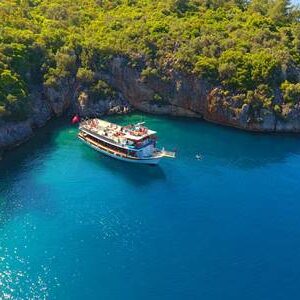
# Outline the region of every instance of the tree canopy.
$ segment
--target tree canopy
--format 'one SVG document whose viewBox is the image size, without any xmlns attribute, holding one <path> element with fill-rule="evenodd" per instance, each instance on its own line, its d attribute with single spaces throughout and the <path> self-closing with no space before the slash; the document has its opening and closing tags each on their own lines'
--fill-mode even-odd
<svg viewBox="0 0 300 300">
<path fill-rule="evenodd" d="M 106 62 L 116 54 L 127 58 L 132 67 L 139 68 L 143 75 L 164 76 L 166 69 L 171 67 L 178 71 L 203 78 L 212 85 L 222 86 L 227 91 L 244 94 L 246 102 L 248 94 L 264 94 L 260 101 L 272 108 L 272 97 L 277 89 L 281 90 L 286 103 L 294 103 L 299 101 L 300 33 L 299 10 L 286 0 L 156 0 L 1 0 L 0 8 L 0 118 L 15 119 L 26 118 L 30 105 L 28 95 L 33 86 L 45 84 L 54 85 L 58 79 L 73 76 L 86 85 L 90 85 L 97 95 L 105 84 L 96 81 L 93 74 L 106 66 Z"/>
</svg>

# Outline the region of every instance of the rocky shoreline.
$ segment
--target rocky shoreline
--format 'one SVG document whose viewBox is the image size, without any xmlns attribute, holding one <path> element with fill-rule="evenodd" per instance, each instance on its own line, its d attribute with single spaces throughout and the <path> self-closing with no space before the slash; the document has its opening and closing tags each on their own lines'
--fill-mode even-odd
<svg viewBox="0 0 300 300">
<path fill-rule="evenodd" d="M 116 113 L 123 114 L 135 109 L 144 112 L 155 114 L 201 118 L 210 122 L 233 127 L 249 131 L 268 132 L 287 132 L 300 133 L 300 105 L 290 106 L 283 104 L 279 94 L 276 100 L 283 107 L 280 115 L 269 109 L 263 108 L 255 112 L 251 105 L 243 103 L 236 97 L 224 94 L 221 88 L 211 86 L 203 80 L 191 75 L 186 75 L 170 70 L 168 76 L 168 80 L 162 80 L 154 76 L 145 76 L 135 68 L 131 67 L 123 57 L 115 57 L 109 63 L 105 71 L 100 71 L 95 74 L 96 78 L 104 81 L 117 91 L 113 96 L 95 101 L 91 99 L 88 89 L 81 88 L 75 78 L 62 79 L 60 83 L 54 88 L 48 87 L 39 87 L 32 92 L 31 97 L 32 112 L 29 119 L 21 122 L 0 122 L 0 157 L 4 150 L 17 146 L 26 141 L 33 135 L 35 129 L 43 126 L 53 117 L 60 116 L 68 111 L 71 114 L 78 114 L 84 117 L 98 116 Z"/>
<path fill-rule="evenodd" d="M 273 101 L 282 108 L 282 112 L 276 113 L 273 109 L 262 107 L 256 110 L 252 104 L 246 104 L 240 99 L 238 94 L 226 94 L 222 88 L 214 86 L 196 76 L 183 74 L 172 69 L 166 71 L 169 79 L 164 81 L 154 76 L 145 77 L 137 70 L 128 66 L 125 59 L 120 57 L 113 58 L 108 67 L 108 71 L 99 73 L 99 77 L 106 81 L 112 86 L 118 89 L 129 102 L 134 107 L 141 111 L 150 113 L 203 118 L 204 120 L 222 125 L 229 126 L 249 131 L 268 132 L 279 132 L 300 133 L 300 104 L 289 105 L 284 103 L 281 93 L 278 91 Z"/>
<path fill-rule="evenodd" d="M 119 95 L 113 99 L 106 99 L 98 103 L 85 103 L 81 102 L 86 96 L 84 92 L 80 93 L 75 102 L 67 94 L 58 94 L 51 90 L 44 90 L 40 91 L 37 91 L 31 94 L 32 112 L 31 117 L 25 121 L 17 122 L 0 122 L 0 159 L 5 151 L 18 146 L 27 141 L 34 135 L 35 130 L 46 125 L 52 118 L 61 116 L 66 113 L 70 116 L 75 114 L 79 114 L 82 117 L 100 116 L 106 114 L 124 114 L 131 111 L 130 105 Z"/>
</svg>

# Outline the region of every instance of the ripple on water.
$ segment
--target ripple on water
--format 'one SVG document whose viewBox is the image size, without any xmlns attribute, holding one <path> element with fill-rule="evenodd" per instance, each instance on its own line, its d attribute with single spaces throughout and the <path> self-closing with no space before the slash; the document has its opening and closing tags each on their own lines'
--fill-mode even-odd
<svg viewBox="0 0 300 300">
<path fill-rule="evenodd" d="M 178 155 L 176 160 L 164 160 L 158 168 L 129 165 L 103 156 L 82 144 L 76 137 L 76 130 L 66 125 L 61 125 L 56 128 L 42 130 L 32 141 L 12 152 L 0 164 L 0 299 L 196 299 L 203 298 L 211 300 L 218 299 L 244 300 L 261 299 L 299 299 L 300 242 L 299 193 L 300 139 L 293 136 L 278 136 L 254 135 L 190 120 L 145 116 L 148 125 L 159 132 L 159 144 L 169 149 L 178 148 Z M 121 123 L 140 121 L 140 116 L 112 117 Z"/>
<path fill-rule="evenodd" d="M 1 244 L 0 251 L 0 299 L 49 299 L 49 291 L 54 291 L 59 285 L 58 277 L 55 277 L 51 268 L 54 258 L 49 255 L 43 254 L 43 260 L 37 263 L 37 258 L 40 254 L 32 251 L 32 245 L 39 242 L 35 237 L 35 233 L 37 229 L 35 222 L 27 214 L 20 216 L 16 216 L 10 219 L 6 219 L 4 224 L 0 227 Z"/>
<path fill-rule="evenodd" d="M 0 299 L 47 299 L 49 295 L 49 283 L 51 287 L 59 285 L 58 284 L 57 280 L 49 280 L 50 268 L 44 265 L 39 266 L 37 271 L 33 277 L 32 270 L 32 265 L 28 257 L 21 256 L 17 248 L 12 249 L 0 247 L 0 254 L 1 265 L 0 270 Z"/>
</svg>

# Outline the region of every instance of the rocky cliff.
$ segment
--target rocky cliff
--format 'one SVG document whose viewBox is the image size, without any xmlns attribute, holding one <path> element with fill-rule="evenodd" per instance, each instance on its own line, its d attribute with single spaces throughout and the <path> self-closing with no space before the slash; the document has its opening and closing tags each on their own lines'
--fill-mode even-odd
<svg viewBox="0 0 300 300">
<path fill-rule="evenodd" d="M 50 104 L 44 94 L 41 91 L 37 90 L 31 94 L 32 112 L 30 118 L 24 121 L 20 122 L 0 122 L 0 158 L 3 151 L 8 148 L 16 146 L 28 140 L 33 134 L 34 128 L 43 126 L 53 115 L 53 110 Z"/>
<path fill-rule="evenodd" d="M 75 79 L 71 80 L 62 80 L 55 88 L 51 87 L 39 87 L 39 89 L 34 89 L 30 96 L 31 110 L 30 116 L 27 120 L 20 122 L 5 122 L 0 120 L 0 159 L 2 153 L 7 149 L 17 146 L 26 141 L 33 135 L 36 128 L 44 126 L 51 118 L 60 116 L 69 111 L 69 116 L 76 114 L 86 117 L 99 116 L 104 114 L 108 114 L 119 113 L 117 114 L 127 113 L 131 109 L 129 104 L 120 93 L 118 93 L 112 97 L 110 97 L 96 101 L 90 100 L 89 91 L 78 88 Z"/>
<path fill-rule="evenodd" d="M 28 120 L 21 122 L 0 122 L 0 152 L 7 148 L 17 145 L 25 141 L 33 134 L 34 128 L 41 127 L 54 116 L 60 116 L 68 110 L 71 114 L 78 113 L 82 116 L 86 117 L 112 113 L 127 113 L 132 107 L 138 110 L 149 113 L 202 118 L 208 121 L 224 125 L 231 126 L 251 131 L 274 132 L 300 132 L 300 105 L 286 105 L 281 102 L 280 95 L 275 100 L 280 103 L 281 110 L 279 114 L 270 108 L 256 107 L 251 103 L 246 103 L 240 99 L 239 95 L 228 94 L 223 91 L 221 87 L 216 87 L 201 79 L 196 76 L 183 74 L 177 71 L 166 70 L 167 77 L 163 79 L 151 74 L 146 76 L 136 68 L 131 67 L 127 60 L 121 57 L 115 57 L 108 63 L 106 68 L 95 73 L 98 80 L 103 80 L 117 91 L 114 95 L 96 100 L 91 97 L 90 89 L 82 87 L 74 78 L 61 79 L 55 87 L 44 87 L 36 90 L 31 94 L 32 112 Z"/>
<path fill-rule="evenodd" d="M 171 70 L 167 70 L 168 80 L 162 80 L 155 76 L 143 76 L 141 72 L 129 66 L 124 58 L 116 57 L 109 63 L 108 68 L 105 72 L 99 72 L 99 77 L 106 81 L 111 85 L 119 90 L 132 106 L 144 112 L 158 114 L 167 114 L 177 116 L 199 117 L 211 122 L 251 131 L 272 132 L 300 132 L 300 104 L 292 105 L 283 104 L 279 94 L 275 99 L 283 109 L 280 113 L 276 113 L 272 108 L 256 107 L 252 103 L 247 104 L 240 100 L 238 95 L 224 93 L 221 87 L 214 87 L 204 80 L 192 75 L 187 75 Z"/>
</svg>

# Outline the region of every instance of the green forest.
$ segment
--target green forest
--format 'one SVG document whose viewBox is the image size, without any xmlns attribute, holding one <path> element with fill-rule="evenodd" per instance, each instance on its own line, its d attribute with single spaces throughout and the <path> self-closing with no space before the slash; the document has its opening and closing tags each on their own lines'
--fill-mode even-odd
<svg viewBox="0 0 300 300">
<path fill-rule="evenodd" d="M 74 77 L 92 88 L 95 95 L 109 93 L 110 89 L 104 82 L 94 81 L 94 73 L 100 69 L 105 69 L 107 62 L 115 55 L 125 56 L 129 65 L 139 70 L 143 76 L 154 76 L 162 80 L 168 80 L 168 69 L 172 68 L 180 72 L 200 77 L 213 86 L 221 86 L 225 93 L 238 93 L 244 101 L 270 108 L 279 113 L 282 107 L 273 100 L 276 94 L 280 93 L 284 102 L 293 105 L 300 100 L 300 85 L 299 81 L 300 67 L 300 11 L 286 0 L 90 0 L 1 0 L 0 5 L 0 118 L 11 120 L 23 120 L 30 112 L 30 91 L 37 86 L 54 86 L 62 78 Z"/>
</svg>

